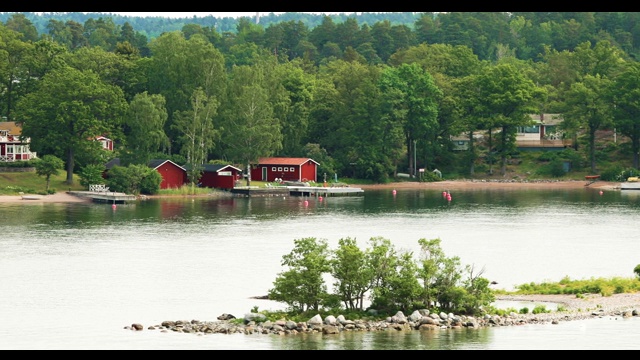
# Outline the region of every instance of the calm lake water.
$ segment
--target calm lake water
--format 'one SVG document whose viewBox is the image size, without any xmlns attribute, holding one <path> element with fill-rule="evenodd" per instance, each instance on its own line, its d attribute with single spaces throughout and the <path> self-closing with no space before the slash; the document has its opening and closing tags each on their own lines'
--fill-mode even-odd
<svg viewBox="0 0 640 360">
<path fill-rule="evenodd" d="M 584 188 L 572 190 L 453 190 L 451 202 L 442 197 L 442 190 L 365 191 L 363 196 L 316 198 L 284 197 L 211 199 L 155 199 L 117 206 L 115 210 L 108 204 L 0 204 L 0 309 L 0 349 L 410 349 L 640 349 L 640 319 L 609 317 L 544 325 L 420 332 L 347 333 L 334 336 L 312 335 L 283 336 L 163 333 L 145 328 L 169 320 L 191 320 L 212 321 L 225 312 L 241 317 L 255 307 L 264 310 L 284 309 L 284 304 L 250 298 L 267 294 L 281 268 L 281 257 L 292 250 L 294 238 L 311 237 L 326 238 L 333 249 L 342 237 L 354 237 L 364 250 L 370 237 L 381 236 L 390 239 L 398 250 L 419 251 L 418 240 L 440 238 L 446 256 L 459 256 L 462 262 L 484 270 L 484 276 L 506 290 L 523 283 L 599 277 L 633 277 L 633 268 L 640 263 L 639 221 L 640 217 L 640 195 Z M 136 333 L 123 328 L 134 323 L 142 323 L 146 330 Z"/>
</svg>

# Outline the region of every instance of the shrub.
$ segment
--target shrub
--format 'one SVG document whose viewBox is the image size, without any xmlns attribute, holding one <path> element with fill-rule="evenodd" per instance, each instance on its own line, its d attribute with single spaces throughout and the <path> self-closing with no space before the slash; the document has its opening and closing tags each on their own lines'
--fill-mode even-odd
<svg viewBox="0 0 640 360">
<path fill-rule="evenodd" d="M 102 165 L 96 165 L 90 164 L 81 169 L 79 173 L 80 177 L 80 184 L 86 188 L 89 188 L 89 185 L 96 184 L 101 184 L 105 182 L 105 180 L 102 176 L 103 172 L 106 168 Z"/>
<path fill-rule="evenodd" d="M 543 305 L 536 305 L 532 311 L 533 314 L 547 313 L 551 311 L 547 309 L 545 309 L 547 308 Z"/>
<path fill-rule="evenodd" d="M 561 177 L 565 175 L 566 173 L 564 167 L 564 162 L 556 159 L 556 160 L 551 161 L 549 165 L 550 169 L 550 175 L 554 177 Z"/>
</svg>

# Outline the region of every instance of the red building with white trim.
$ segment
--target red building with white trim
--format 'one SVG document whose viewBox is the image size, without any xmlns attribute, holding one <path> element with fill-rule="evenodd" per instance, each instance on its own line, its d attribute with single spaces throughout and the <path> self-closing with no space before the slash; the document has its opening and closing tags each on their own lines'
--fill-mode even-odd
<svg viewBox="0 0 640 360">
<path fill-rule="evenodd" d="M 272 157 L 268 158 L 260 158 L 258 163 L 251 171 L 251 180 L 273 182 L 277 178 L 286 181 L 298 181 L 303 182 L 312 181 L 317 182 L 317 167 L 319 163 L 309 158 L 295 158 Z"/>
<path fill-rule="evenodd" d="M 30 138 L 25 138 L 21 139 L 21 126 L 15 122 L 0 122 L 0 163 L 4 162 L 25 161 L 37 158 L 36 153 L 30 152 Z"/>
<path fill-rule="evenodd" d="M 235 187 L 235 183 L 240 177 L 242 170 L 231 165 L 209 164 L 205 164 L 203 167 L 203 172 L 199 180 L 199 186 L 211 188 L 224 189 L 232 189 Z M 184 165 L 184 167 L 188 172 L 190 168 L 189 165 Z"/>
<path fill-rule="evenodd" d="M 148 166 L 158 171 L 162 177 L 162 181 L 160 185 L 161 190 L 162 189 L 179 188 L 188 182 L 187 174 L 185 169 L 170 160 L 154 159 L 149 162 Z"/>
</svg>

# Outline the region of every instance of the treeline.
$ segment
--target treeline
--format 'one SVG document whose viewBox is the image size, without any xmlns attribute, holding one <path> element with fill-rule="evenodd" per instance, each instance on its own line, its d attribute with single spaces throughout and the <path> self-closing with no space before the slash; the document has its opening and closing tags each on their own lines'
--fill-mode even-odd
<svg viewBox="0 0 640 360">
<path fill-rule="evenodd" d="M 630 22 L 637 13 L 423 13 L 411 26 L 384 21 L 361 25 L 354 16 L 337 23 L 327 15 L 312 30 L 300 20 L 277 22 L 265 27 L 248 18 L 237 19 L 235 33 L 192 22 L 185 23 L 180 30 L 166 31 L 151 39 L 127 22 L 117 26 L 111 17 L 90 18 L 83 22 L 49 19 L 46 33 L 40 33 L 25 14 L 12 14 L 0 27 L 0 115 L 23 125 L 23 135 L 32 138 L 32 151 L 64 158 L 69 182 L 72 174 L 90 165 L 104 164 L 112 157 L 119 157 L 122 164 L 146 164 L 152 158 L 168 158 L 191 169 L 190 179 L 196 179 L 203 163 L 224 162 L 246 169 L 263 156 L 310 157 L 322 164 L 318 172 L 385 182 L 399 172 L 415 174 L 418 167 L 470 175 L 492 168 L 495 161 L 503 175 L 509 158 L 516 156 L 515 135 L 517 128 L 530 125 L 530 114 L 559 113 L 564 117 L 564 133 L 585 145 L 566 155 L 572 159 L 574 169 L 585 167 L 595 171 L 599 159 L 594 136 L 598 130 L 616 128 L 622 153 L 627 155 L 620 165 L 638 167 L 640 128 L 638 97 L 640 68 L 634 59 L 636 36 Z M 92 138 L 102 134 L 116 141 L 116 151 L 106 154 Z M 462 134 L 470 139 L 469 151 L 455 153 L 450 137 Z M 488 133 L 488 141 L 474 143 L 474 133 Z"/>
</svg>

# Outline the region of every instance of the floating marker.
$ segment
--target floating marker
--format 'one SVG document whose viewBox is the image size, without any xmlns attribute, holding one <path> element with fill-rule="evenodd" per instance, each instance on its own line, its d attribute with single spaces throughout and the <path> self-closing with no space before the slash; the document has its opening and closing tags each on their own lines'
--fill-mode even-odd
<svg viewBox="0 0 640 360">
<path fill-rule="evenodd" d="M 598 193 L 601 195 L 603 195 L 603 191 L 602 190 Z"/>
<path fill-rule="evenodd" d="M 305 200 L 304 203 L 305 206 L 309 206 L 307 205 L 309 204 L 307 200 Z"/>
<path fill-rule="evenodd" d="M 323 199 L 322 195 L 321 197 L 320 195 L 318 199 L 320 200 L 318 201 L 320 201 L 324 200 Z"/>
<path fill-rule="evenodd" d="M 447 197 L 447 191 L 443 191 L 442 194 L 444 199 L 445 198 Z"/>
<path fill-rule="evenodd" d="M 112 209 L 115 210 L 116 210 L 116 204 L 112 204 Z"/>
<path fill-rule="evenodd" d="M 447 196 L 447 201 L 451 201 L 452 199 L 451 195 L 449 193 Z"/>
<path fill-rule="evenodd" d="M 395 189 L 392 191 L 393 196 L 394 195 L 396 195 L 396 193 L 397 193 Z"/>
</svg>

